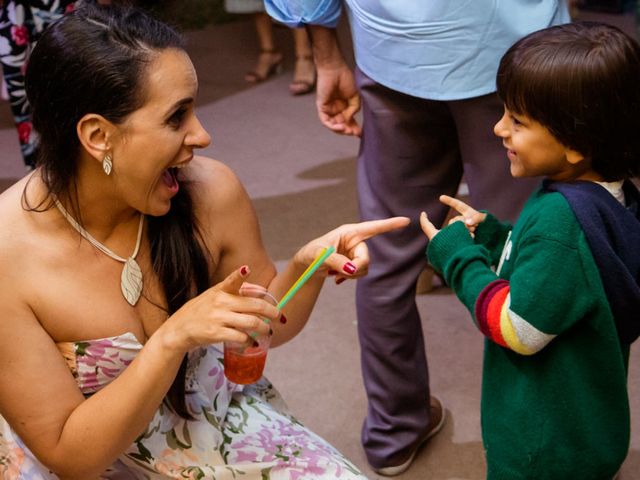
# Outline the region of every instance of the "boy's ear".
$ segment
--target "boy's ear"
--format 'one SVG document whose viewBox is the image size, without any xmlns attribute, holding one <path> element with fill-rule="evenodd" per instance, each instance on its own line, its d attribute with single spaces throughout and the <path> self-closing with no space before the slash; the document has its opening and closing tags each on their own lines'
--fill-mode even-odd
<svg viewBox="0 0 640 480">
<path fill-rule="evenodd" d="M 111 150 L 113 137 L 115 133 L 116 129 L 115 125 L 100 115 L 91 113 L 82 117 L 79 121 L 76 128 L 78 137 L 81 144 L 84 148 L 92 157 L 101 162 L 106 154 Z"/>
<path fill-rule="evenodd" d="M 569 163 L 573 165 L 576 165 L 585 160 L 584 155 L 577 151 L 571 149 L 567 149 L 566 152 L 566 158 Z"/>
</svg>

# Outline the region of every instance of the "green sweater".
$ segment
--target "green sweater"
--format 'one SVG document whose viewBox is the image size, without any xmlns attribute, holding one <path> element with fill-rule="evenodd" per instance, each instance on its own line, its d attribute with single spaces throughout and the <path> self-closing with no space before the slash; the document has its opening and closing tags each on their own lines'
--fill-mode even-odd
<svg viewBox="0 0 640 480">
<path fill-rule="evenodd" d="M 443 229 L 428 245 L 428 258 L 470 311 L 477 326 L 486 335 L 481 408 L 483 440 L 486 451 L 489 479 L 582 480 L 612 479 L 626 457 L 629 444 L 630 418 L 627 389 L 627 368 L 630 347 L 621 345 L 596 264 L 579 224 L 565 199 L 560 194 L 538 191 L 530 199 L 513 229 L 489 215 L 471 238 L 462 222 L 457 222 Z"/>
</svg>

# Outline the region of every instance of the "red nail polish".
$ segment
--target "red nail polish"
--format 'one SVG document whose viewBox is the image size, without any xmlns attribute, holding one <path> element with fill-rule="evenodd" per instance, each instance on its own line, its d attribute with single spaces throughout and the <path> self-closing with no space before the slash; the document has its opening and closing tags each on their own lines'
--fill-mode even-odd
<svg viewBox="0 0 640 480">
<path fill-rule="evenodd" d="M 356 271 L 356 267 L 353 263 L 349 262 L 347 262 L 343 267 L 343 269 L 346 273 L 351 274 L 355 273 Z"/>
<path fill-rule="evenodd" d="M 246 266 L 242 266 L 240 270 L 240 274 L 243 276 L 246 276 L 248 272 L 248 267 Z"/>
<path fill-rule="evenodd" d="M 342 283 L 347 279 L 343 277 L 344 278 L 339 278 L 335 280 L 336 285 L 338 285 Z"/>
<path fill-rule="evenodd" d="M 280 323 L 285 324 L 287 323 L 287 319 L 284 314 L 281 314 L 280 319 Z"/>
<path fill-rule="evenodd" d="M 329 270 L 328 273 L 329 276 L 334 276 L 338 274 L 339 273 L 335 270 Z"/>
</svg>

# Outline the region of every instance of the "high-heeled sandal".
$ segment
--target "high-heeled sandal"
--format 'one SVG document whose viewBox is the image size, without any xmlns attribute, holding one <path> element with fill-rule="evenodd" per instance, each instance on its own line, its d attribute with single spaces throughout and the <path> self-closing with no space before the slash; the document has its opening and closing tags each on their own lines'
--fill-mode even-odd
<svg viewBox="0 0 640 480">
<path fill-rule="evenodd" d="M 258 59 L 255 69 L 246 73 L 245 80 L 250 83 L 259 83 L 266 80 L 272 76 L 280 73 L 282 69 L 283 55 L 279 50 L 273 49 L 269 50 L 261 50 Z"/>
<path fill-rule="evenodd" d="M 293 80 L 289 85 L 289 90 L 292 95 L 303 95 L 312 92 L 315 88 L 317 77 L 315 66 L 312 55 L 302 55 L 297 57 L 295 67 Z"/>
</svg>

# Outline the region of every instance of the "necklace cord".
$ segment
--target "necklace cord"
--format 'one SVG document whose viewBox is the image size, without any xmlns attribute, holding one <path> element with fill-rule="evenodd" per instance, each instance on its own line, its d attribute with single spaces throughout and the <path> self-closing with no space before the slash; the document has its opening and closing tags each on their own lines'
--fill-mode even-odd
<svg viewBox="0 0 640 480">
<path fill-rule="evenodd" d="M 124 264 L 121 276 L 121 291 L 124 298 L 131 306 L 135 306 L 141 295 L 143 288 L 143 276 L 139 265 L 135 260 L 139 250 L 141 242 L 144 220 L 144 216 L 141 212 L 135 248 L 131 256 L 127 259 L 123 258 L 116 254 L 103 244 L 97 240 L 84 229 L 66 210 L 55 195 L 53 199 L 57 208 L 74 229 L 84 238 L 97 249 L 113 259 Z"/>
<path fill-rule="evenodd" d="M 122 263 L 126 263 L 127 259 L 123 258 L 116 254 L 103 244 L 97 240 L 78 223 L 64 207 L 56 196 L 54 199 L 56 206 L 69 223 L 70 223 L 79 234 L 88 241 L 96 248 L 104 253 L 108 256 Z M 136 243 L 134 251 L 130 258 L 135 259 L 138 253 L 140 247 L 144 220 L 144 215 L 141 213 L 139 224 Z"/>
</svg>

